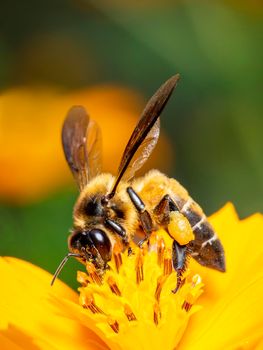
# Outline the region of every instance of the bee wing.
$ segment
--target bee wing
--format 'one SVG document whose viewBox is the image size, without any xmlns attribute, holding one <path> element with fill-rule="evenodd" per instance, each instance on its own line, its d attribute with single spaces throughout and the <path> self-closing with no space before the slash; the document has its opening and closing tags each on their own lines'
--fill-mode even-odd
<svg viewBox="0 0 263 350">
<path fill-rule="evenodd" d="M 84 188 L 90 179 L 98 174 L 101 168 L 101 135 L 99 127 L 94 121 L 90 119 L 84 107 L 80 106 L 73 106 L 69 111 L 64 122 L 62 130 L 62 142 L 65 156 L 69 166 L 80 190 Z"/>
<path fill-rule="evenodd" d="M 101 130 L 97 123 L 93 120 L 90 120 L 89 123 L 87 130 L 86 137 L 87 142 L 86 145 L 87 155 L 89 174 L 89 180 L 94 177 L 101 173 L 102 165 L 102 139 Z"/>
<path fill-rule="evenodd" d="M 179 79 L 179 73 L 165 82 L 155 93 L 148 102 L 137 125 L 134 130 L 128 142 L 121 160 L 115 184 L 110 195 L 111 198 L 116 190 L 119 181 L 123 178 L 127 180 L 133 177 L 136 171 L 143 165 L 150 155 L 158 140 L 159 134 L 160 124 L 158 119 L 161 113 L 169 99 Z"/>
<path fill-rule="evenodd" d="M 140 169 L 149 157 L 156 145 L 157 144 L 160 132 L 160 118 L 158 118 L 154 125 L 140 145 L 126 168 L 125 172 L 122 177 L 122 179 L 127 181 L 131 179 L 134 175 L 136 171 Z M 120 167 L 119 168 L 119 173 L 124 165 L 124 164 L 121 163 Z"/>
</svg>

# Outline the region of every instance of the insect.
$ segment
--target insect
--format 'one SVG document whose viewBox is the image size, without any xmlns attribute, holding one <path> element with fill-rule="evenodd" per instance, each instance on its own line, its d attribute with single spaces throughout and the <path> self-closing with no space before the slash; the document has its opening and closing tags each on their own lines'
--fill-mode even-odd
<svg viewBox="0 0 263 350">
<path fill-rule="evenodd" d="M 91 120 L 82 106 L 75 106 L 70 109 L 64 123 L 62 130 L 62 142 L 65 155 L 68 164 L 80 190 L 80 194 L 75 204 L 73 216 L 74 220 L 72 232 L 68 239 L 69 252 L 62 261 L 54 275 L 52 284 L 71 255 L 84 263 L 88 261 L 93 263 L 98 273 L 102 275 L 111 259 L 114 245 L 119 241 L 124 250 L 129 248 L 129 243 L 134 239 L 135 233 L 139 230 L 143 232 L 145 237 L 142 242 L 147 241 L 153 231 L 158 227 L 164 227 L 173 240 L 172 249 L 172 264 L 177 273 L 177 285 L 174 292 L 180 287 L 182 271 L 184 271 L 189 253 L 201 265 L 221 271 L 225 271 L 225 260 L 223 247 L 199 205 L 190 197 L 186 189 L 174 179 L 169 178 L 157 170 L 152 170 L 142 178 L 134 179 L 135 174 L 147 160 L 157 143 L 160 131 L 160 115 L 178 82 L 180 75 L 175 75 L 165 82 L 149 100 L 136 127 L 133 132 L 124 151 L 116 178 L 110 174 L 101 173 L 101 138 L 98 124 Z"/>
</svg>

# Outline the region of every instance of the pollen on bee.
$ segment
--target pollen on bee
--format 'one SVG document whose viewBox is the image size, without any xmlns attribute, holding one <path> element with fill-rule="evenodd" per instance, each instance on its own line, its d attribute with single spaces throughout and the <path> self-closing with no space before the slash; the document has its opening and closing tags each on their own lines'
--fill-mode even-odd
<svg viewBox="0 0 263 350">
<path fill-rule="evenodd" d="M 114 332 L 117 333 L 119 332 L 119 324 L 116 320 L 111 317 L 108 317 L 107 320 L 107 322 Z"/>
<path fill-rule="evenodd" d="M 165 251 L 164 258 L 163 271 L 163 275 L 170 275 L 172 272 L 172 255 L 170 247 L 169 249 L 168 247 Z"/>
<path fill-rule="evenodd" d="M 127 317 L 127 318 L 129 321 L 133 321 L 137 320 L 137 319 L 131 308 L 128 304 L 125 304 L 124 307 L 124 312 Z"/>
<path fill-rule="evenodd" d="M 96 270 L 95 266 L 92 263 L 88 262 L 86 264 L 86 269 L 88 273 L 88 276 L 91 278 L 92 282 L 97 283 L 95 284 L 101 285 L 102 283 L 102 278 L 98 273 Z"/>
<path fill-rule="evenodd" d="M 107 280 L 107 282 L 112 292 L 113 293 L 119 296 L 121 296 L 121 292 L 118 287 L 116 283 L 116 282 L 112 276 L 110 276 Z"/>
<path fill-rule="evenodd" d="M 113 251 L 113 255 L 116 268 L 116 269 L 119 274 L 119 270 L 122 264 L 122 257 L 121 252 L 122 254 L 122 248 L 120 244 L 118 243 L 117 242 L 114 246 Z"/>
<path fill-rule="evenodd" d="M 80 303 L 82 306 L 82 307 L 86 309 L 90 309 L 91 312 L 95 314 L 96 313 L 100 313 L 104 314 L 104 313 L 95 303 L 95 301 L 93 295 L 90 293 L 86 293 L 84 294 L 80 294 Z"/>
<path fill-rule="evenodd" d="M 143 282 L 144 277 L 143 264 L 143 254 L 140 249 L 140 251 L 138 253 L 135 265 L 136 275 L 136 281 L 138 285 L 142 280 Z"/>
</svg>

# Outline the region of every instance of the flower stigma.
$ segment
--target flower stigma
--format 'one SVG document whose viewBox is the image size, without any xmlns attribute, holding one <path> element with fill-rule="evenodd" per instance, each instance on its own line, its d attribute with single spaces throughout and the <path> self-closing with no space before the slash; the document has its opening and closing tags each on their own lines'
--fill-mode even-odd
<svg viewBox="0 0 263 350">
<path fill-rule="evenodd" d="M 78 271 L 77 281 L 81 284 L 79 302 L 93 320 L 96 327 L 100 329 L 106 338 L 110 339 L 112 344 L 116 344 L 116 349 L 134 349 L 134 339 L 136 339 L 136 349 L 158 349 L 163 348 L 172 350 L 179 343 L 188 323 L 190 316 L 202 307 L 194 304 L 202 292 L 203 283 L 200 276 L 186 269 L 181 278 L 183 282 L 176 293 L 172 293 L 177 283 L 177 275 L 172 266 L 171 247 L 172 241 L 165 231 L 161 229 L 151 235 L 149 245 L 142 248 L 132 246 L 132 254 L 122 253 L 118 243 L 113 251 L 113 260 L 109 263 L 110 269 L 106 271 L 104 277 L 100 277 L 91 263 L 86 264 L 87 273 Z"/>
</svg>

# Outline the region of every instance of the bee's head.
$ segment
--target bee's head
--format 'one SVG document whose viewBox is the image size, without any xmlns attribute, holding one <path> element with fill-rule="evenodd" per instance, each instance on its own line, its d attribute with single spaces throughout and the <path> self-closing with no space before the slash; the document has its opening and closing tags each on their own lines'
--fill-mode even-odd
<svg viewBox="0 0 263 350">
<path fill-rule="evenodd" d="M 98 271 L 104 271 L 107 265 L 107 262 L 111 260 L 112 250 L 112 246 L 110 240 L 107 235 L 103 230 L 96 228 L 86 231 L 80 231 L 76 230 L 69 236 L 68 243 L 70 252 L 66 255 L 59 265 L 52 279 L 51 286 L 70 257 L 75 257 L 84 263 L 88 261 L 94 264 Z"/>
<path fill-rule="evenodd" d="M 80 260 L 88 261 L 92 262 L 98 268 L 102 269 L 106 267 L 107 262 L 111 260 L 112 249 L 110 240 L 106 233 L 102 229 L 95 228 L 88 231 L 76 231 L 71 234 L 68 241 L 69 249 L 72 253 L 80 254 Z"/>
</svg>

